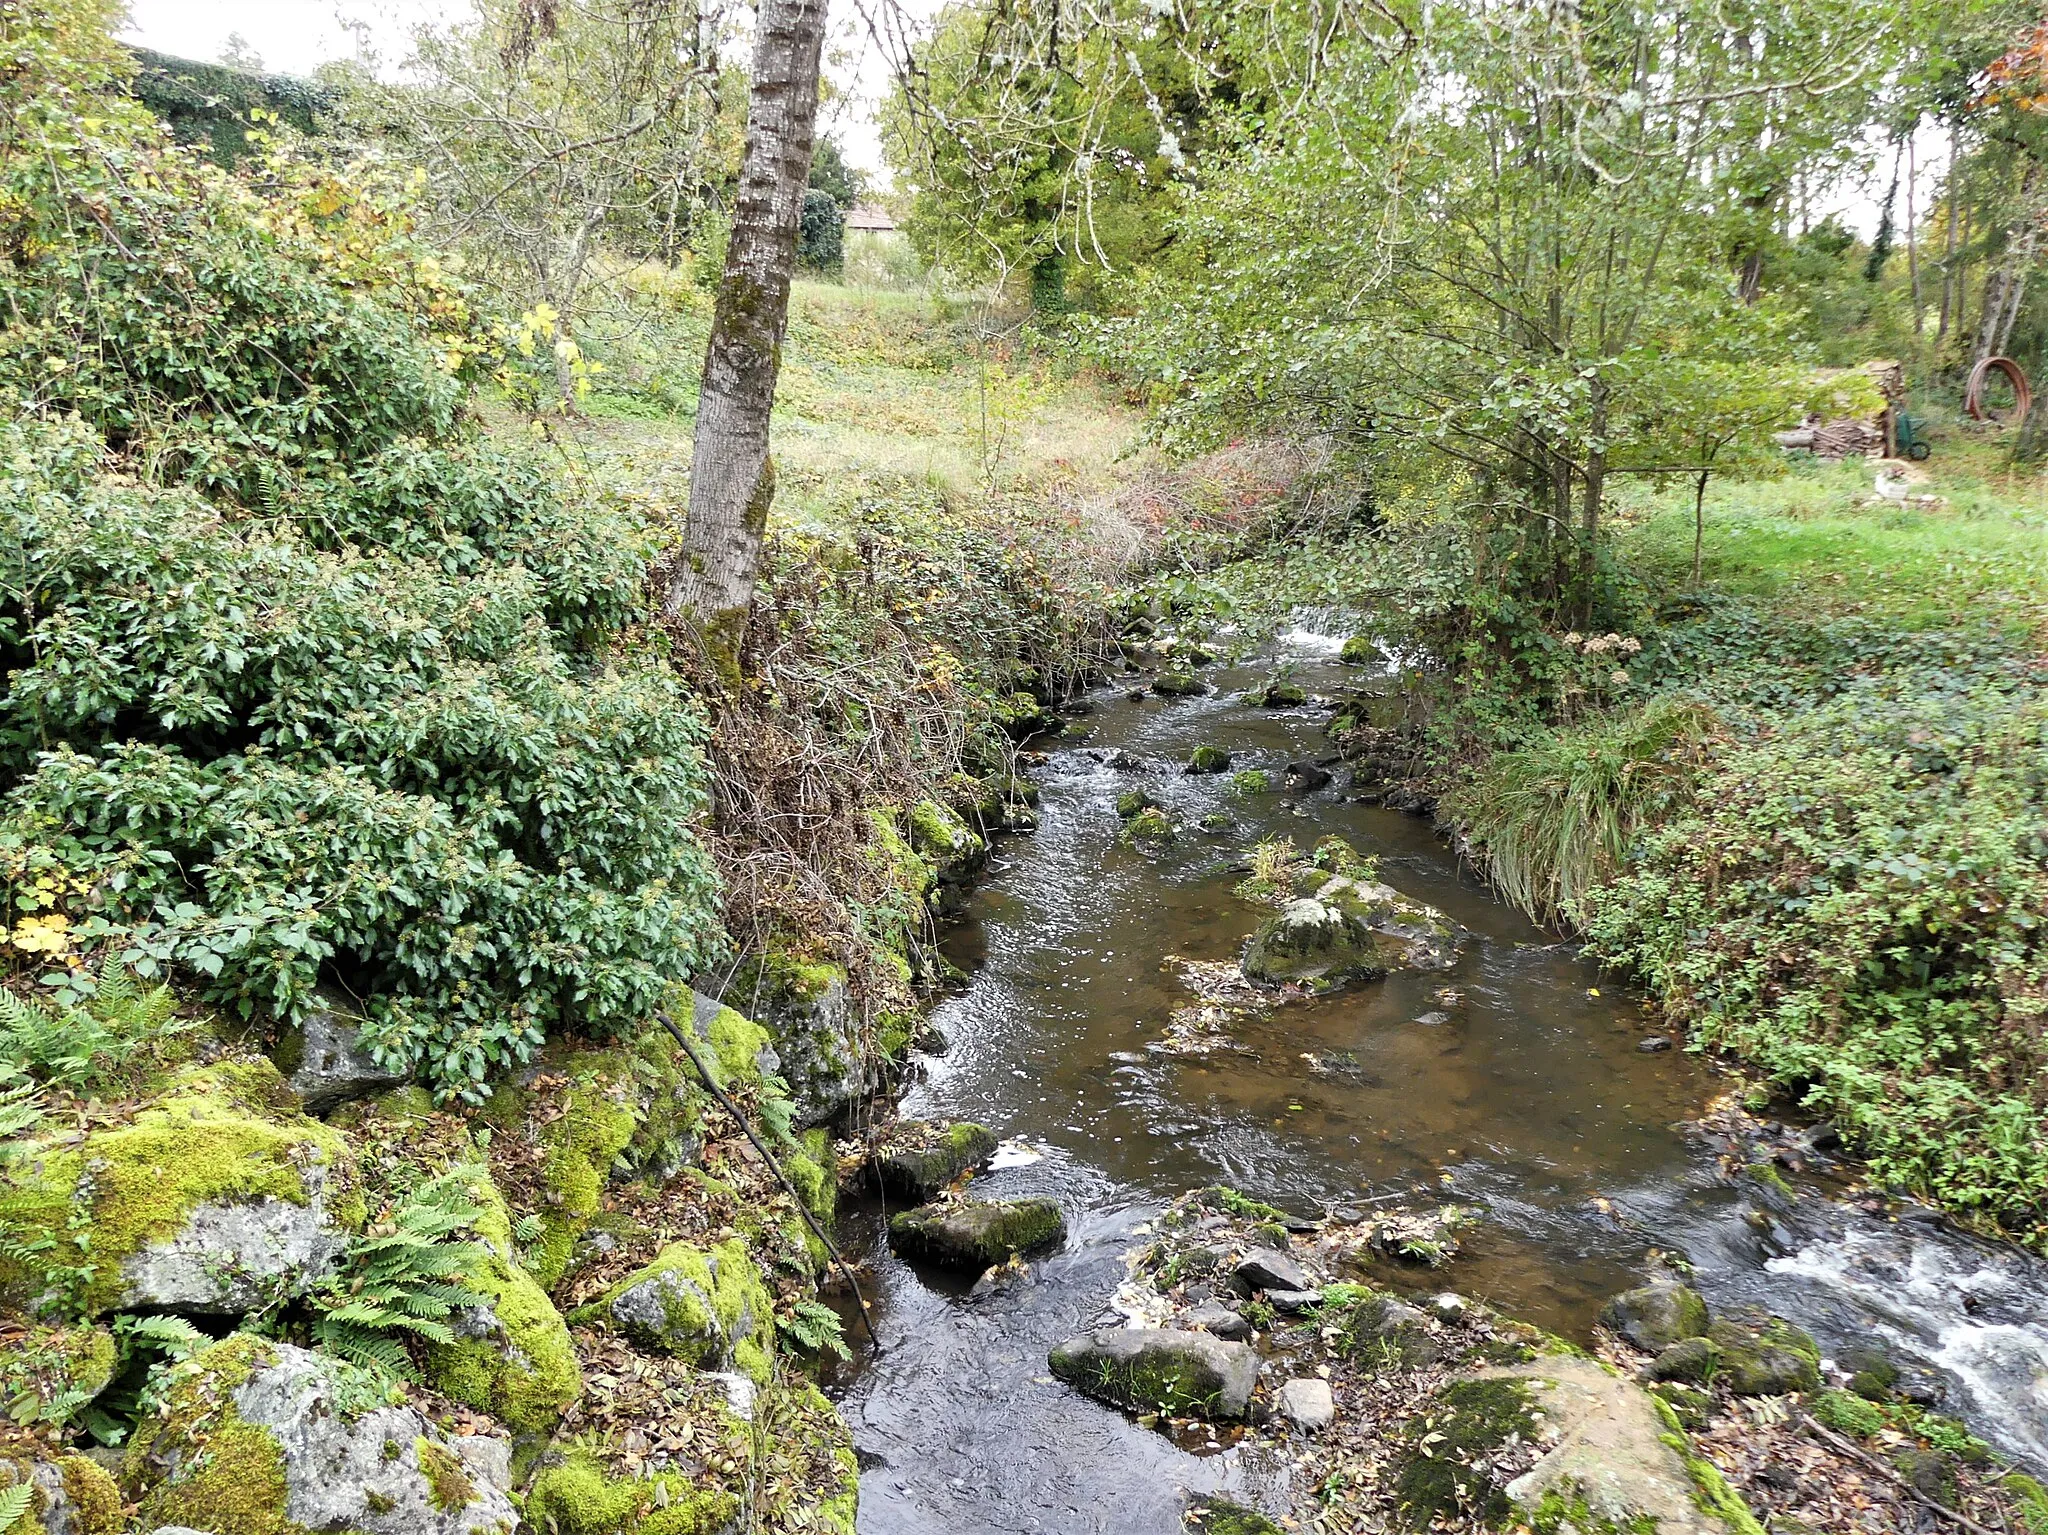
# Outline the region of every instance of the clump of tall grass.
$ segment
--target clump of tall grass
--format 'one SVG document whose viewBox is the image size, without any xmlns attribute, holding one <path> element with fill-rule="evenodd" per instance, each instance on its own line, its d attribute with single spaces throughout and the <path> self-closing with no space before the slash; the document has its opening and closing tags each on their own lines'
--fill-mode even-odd
<svg viewBox="0 0 2048 1535">
<path fill-rule="evenodd" d="M 1497 753 L 1475 779 L 1444 798 L 1443 813 L 1461 826 L 1502 894 L 1537 920 L 1550 924 L 1575 920 L 1576 902 L 1619 869 L 1635 836 L 1661 820 L 1688 793 L 1700 762 L 1702 744 L 1718 723 L 1711 707 L 1697 700 L 1667 696 L 1634 709 L 1602 715 L 1519 748 Z"/>
</svg>

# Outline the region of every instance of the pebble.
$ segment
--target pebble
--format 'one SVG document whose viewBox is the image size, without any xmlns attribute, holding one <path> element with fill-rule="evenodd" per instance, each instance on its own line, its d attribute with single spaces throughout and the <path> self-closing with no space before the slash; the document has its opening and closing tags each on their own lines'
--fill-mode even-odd
<svg viewBox="0 0 2048 1535">
<path fill-rule="evenodd" d="M 1421 1025 L 1432 1026 L 1439 1026 L 1451 1022 L 1451 1014 L 1441 1011 L 1430 1011 L 1416 1017 L 1414 1022 Z"/>
<path fill-rule="evenodd" d="M 1641 1040 L 1636 1047 L 1639 1053 L 1658 1053 L 1671 1049 L 1674 1042 L 1670 1037 L 1661 1035 L 1650 1035 Z"/>
</svg>

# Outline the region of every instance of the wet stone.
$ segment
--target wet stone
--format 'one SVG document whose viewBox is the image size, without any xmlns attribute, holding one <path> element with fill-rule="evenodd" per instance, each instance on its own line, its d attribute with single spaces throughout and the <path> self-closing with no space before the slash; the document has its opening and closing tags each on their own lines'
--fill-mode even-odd
<svg viewBox="0 0 2048 1535">
<path fill-rule="evenodd" d="M 1680 1339 L 1663 1350 L 1642 1371 L 1648 1380 L 1704 1383 L 1712 1377 L 1720 1358 L 1720 1347 L 1705 1336 Z"/>
<path fill-rule="evenodd" d="M 1226 1340 L 1241 1341 L 1249 1337 L 1253 1329 L 1249 1321 L 1236 1311 L 1217 1300 L 1208 1300 L 1186 1312 L 1178 1319 L 1184 1327 L 1196 1328 Z"/>
<path fill-rule="evenodd" d="M 1245 1418 L 1261 1362 L 1250 1346 L 1194 1332 L 1153 1329 L 1103 1328 L 1067 1340 L 1052 1351 L 1048 1359 L 1053 1376 L 1091 1396 L 1129 1410 L 1230 1419 Z"/>
<path fill-rule="evenodd" d="M 1662 1035 L 1650 1035 L 1640 1041 L 1636 1047 L 1639 1053 L 1659 1053 L 1670 1050 L 1675 1042 L 1670 1037 Z"/>
<path fill-rule="evenodd" d="M 1057 1242 L 1065 1236 L 1064 1218 L 1056 1201 L 1035 1198 L 1007 1201 L 972 1201 L 927 1207 L 899 1214 L 889 1222 L 888 1237 L 891 1249 L 903 1257 L 941 1267 L 977 1273 L 1005 1263 L 1020 1254 Z"/>
<path fill-rule="evenodd" d="M 1322 1297 L 1319 1289 L 1276 1289 L 1266 1291 L 1266 1300 L 1277 1309 L 1289 1313 L 1297 1313 L 1320 1303 Z"/>
<path fill-rule="evenodd" d="M 998 1141 L 992 1132 L 977 1124 L 901 1121 L 886 1132 L 870 1163 L 869 1180 L 889 1199 L 909 1205 L 929 1202 L 963 1173 L 987 1161 L 995 1152 Z"/>
<path fill-rule="evenodd" d="M 1627 1291 L 1611 1299 L 1601 1312 L 1600 1321 L 1645 1351 L 1656 1352 L 1682 1339 L 1701 1336 L 1708 1331 L 1708 1312 L 1704 1299 L 1692 1288 L 1674 1283 L 1658 1283 Z"/>
</svg>

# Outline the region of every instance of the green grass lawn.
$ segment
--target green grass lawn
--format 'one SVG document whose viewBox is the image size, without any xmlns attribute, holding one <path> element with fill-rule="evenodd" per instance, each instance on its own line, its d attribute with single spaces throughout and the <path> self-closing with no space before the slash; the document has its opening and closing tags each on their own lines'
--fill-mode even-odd
<svg viewBox="0 0 2048 1535">
<path fill-rule="evenodd" d="M 1939 444 L 1910 495 L 1939 498 L 1899 508 L 1873 494 L 1874 463 L 1792 463 L 1777 477 L 1725 481 L 1709 486 L 1701 575 L 1708 585 L 1799 616 L 1869 615 L 1915 631 L 2001 617 L 2048 633 L 2048 477 L 2000 472 L 1992 445 L 1952 439 Z M 1617 546 L 1625 562 L 1662 591 L 1681 591 L 1690 585 L 1693 538 L 1692 489 L 1675 484 L 1658 491 L 1640 491 L 1615 520 Z"/>
</svg>

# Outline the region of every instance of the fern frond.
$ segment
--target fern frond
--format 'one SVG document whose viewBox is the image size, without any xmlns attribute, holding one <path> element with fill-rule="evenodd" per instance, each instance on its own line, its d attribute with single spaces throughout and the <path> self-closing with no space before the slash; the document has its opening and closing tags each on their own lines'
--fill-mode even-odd
<svg viewBox="0 0 2048 1535">
<path fill-rule="evenodd" d="M 36 1489 L 32 1482 L 24 1480 L 0 1492 L 0 1535 L 6 1535 L 25 1520 Z"/>
</svg>

